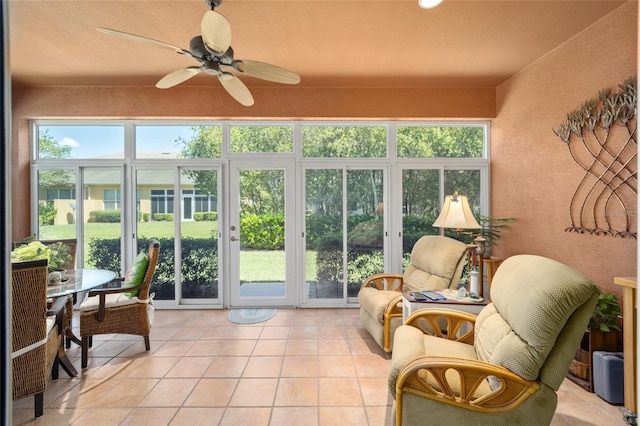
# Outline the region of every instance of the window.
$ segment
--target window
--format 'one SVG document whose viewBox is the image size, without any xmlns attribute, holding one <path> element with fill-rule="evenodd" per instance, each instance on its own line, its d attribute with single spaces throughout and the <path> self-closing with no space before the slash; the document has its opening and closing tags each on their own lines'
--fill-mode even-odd
<svg viewBox="0 0 640 426">
<path fill-rule="evenodd" d="M 386 157 L 387 126 L 355 126 L 302 126 L 302 149 L 304 157 L 335 158 L 370 158 L 375 157 L 382 158 Z"/>
<path fill-rule="evenodd" d="M 103 192 L 103 196 L 104 210 L 115 210 L 120 208 L 120 189 L 104 189 Z"/>
<path fill-rule="evenodd" d="M 151 212 L 152 219 L 156 213 L 173 213 L 174 190 L 156 190 L 150 190 Z"/>
<path fill-rule="evenodd" d="M 205 212 L 216 211 L 217 209 L 216 203 L 214 197 L 210 194 L 204 193 L 204 191 L 196 191 L 195 196 L 195 212 Z"/>
<path fill-rule="evenodd" d="M 484 126 L 453 126 L 402 126 L 397 128 L 397 157 L 402 158 L 482 158 L 483 152 L 485 135 Z"/>
<path fill-rule="evenodd" d="M 163 125 L 135 125 L 135 155 L 137 159 L 174 159 L 183 158 L 187 159 L 210 158 L 221 158 L 222 152 L 222 126 L 201 126 Z"/>
<path fill-rule="evenodd" d="M 75 189 L 58 189 L 46 188 L 46 200 L 51 202 L 57 199 L 75 199 Z"/>
<path fill-rule="evenodd" d="M 37 159 L 123 159 L 125 143 L 124 127 L 122 124 L 102 125 L 64 125 L 45 124 L 37 126 Z"/>
<path fill-rule="evenodd" d="M 39 184 L 33 198 L 33 228 L 39 238 L 81 235 L 81 265 L 120 268 L 106 252 L 96 251 L 100 240 L 110 240 L 109 247 L 122 249 L 118 259 L 131 257 L 139 247 L 134 244 L 151 237 L 166 240 L 162 253 L 168 253 L 158 268 L 158 281 L 153 285 L 157 301 L 224 304 L 218 288 L 219 276 L 232 276 L 233 255 L 221 249 L 234 227 L 244 233 L 238 236 L 244 245 L 277 241 L 278 235 L 305 239 L 298 244 L 277 245 L 279 250 L 289 255 L 293 246 L 296 269 L 285 269 L 284 256 L 272 258 L 271 245 L 260 254 L 253 246 L 241 253 L 254 255 L 264 263 L 256 268 L 262 271 L 272 266 L 281 273 L 272 282 L 293 279 L 300 287 L 296 305 L 342 306 L 355 303 L 360 283 L 369 275 L 383 271 L 402 273 L 415 240 L 426 234 L 439 234 L 441 230 L 432 226 L 445 196 L 456 191 L 468 197 L 475 216 L 489 215 L 489 123 L 479 122 L 281 122 L 189 122 L 113 120 L 92 123 L 48 120 L 33 123 L 35 154 L 32 179 Z M 291 218 L 277 232 L 261 224 L 247 236 L 249 214 L 284 213 Z M 234 170 L 242 170 L 237 203 L 231 190 Z M 281 174 L 283 161 L 292 167 L 285 187 Z M 244 224 L 230 224 L 230 217 L 238 213 Z M 247 262 L 255 270 L 257 262 Z"/>
<path fill-rule="evenodd" d="M 233 125 L 230 129 L 230 152 L 235 153 L 289 153 L 293 152 L 293 126 L 261 126 L 257 125 L 243 126 Z"/>
</svg>

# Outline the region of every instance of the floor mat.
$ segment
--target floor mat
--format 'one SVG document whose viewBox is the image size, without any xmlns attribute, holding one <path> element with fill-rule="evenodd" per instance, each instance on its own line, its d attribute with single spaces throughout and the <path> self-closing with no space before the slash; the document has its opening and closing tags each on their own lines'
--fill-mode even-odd
<svg viewBox="0 0 640 426">
<path fill-rule="evenodd" d="M 229 313 L 228 317 L 229 321 L 239 324 L 253 324 L 263 322 L 268 320 L 273 317 L 277 313 L 277 309 L 273 308 L 243 308 L 241 309 L 232 309 Z"/>
</svg>

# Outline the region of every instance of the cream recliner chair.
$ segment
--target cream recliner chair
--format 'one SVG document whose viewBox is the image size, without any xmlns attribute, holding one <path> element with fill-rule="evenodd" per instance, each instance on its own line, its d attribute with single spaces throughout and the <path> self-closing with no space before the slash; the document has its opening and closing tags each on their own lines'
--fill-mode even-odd
<svg viewBox="0 0 640 426">
<path fill-rule="evenodd" d="M 575 270 L 554 260 L 532 255 L 518 255 L 505 260 L 496 273 L 491 288 L 491 302 L 477 316 L 452 310 L 423 310 L 413 313 L 396 332 L 388 387 L 395 400 L 394 410 L 397 425 L 423 425 L 427 415 L 429 425 L 467 425 L 490 424 L 519 425 L 548 425 L 552 420 L 557 404 L 557 390 L 562 383 L 586 330 L 600 292 L 596 284 Z M 443 331 L 440 326 L 443 318 L 447 318 L 447 330 Z"/>
<path fill-rule="evenodd" d="M 387 353 L 392 351 L 393 337 L 394 331 L 402 324 L 402 292 L 428 290 L 457 289 L 467 258 L 467 245 L 449 237 L 431 235 L 422 237 L 417 241 L 412 249 L 409 265 L 403 274 L 377 274 L 370 277 L 363 283 L 358 295 L 360 306 L 360 318 L 362 323 L 375 340 Z"/>
</svg>

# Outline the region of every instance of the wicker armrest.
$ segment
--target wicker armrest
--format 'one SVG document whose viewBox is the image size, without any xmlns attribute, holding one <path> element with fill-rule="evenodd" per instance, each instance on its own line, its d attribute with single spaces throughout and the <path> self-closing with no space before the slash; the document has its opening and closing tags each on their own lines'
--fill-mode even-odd
<svg viewBox="0 0 640 426">
<path fill-rule="evenodd" d="M 404 367 L 399 374 L 396 384 L 396 397 L 397 411 L 402 411 L 402 393 L 406 392 L 422 396 L 421 397 L 480 412 L 497 412 L 510 410 L 522 404 L 528 397 L 536 392 L 540 387 L 538 382 L 525 380 L 503 367 L 473 359 L 466 359 L 447 357 L 425 356 L 415 359 Z M 496 385 L 489 388 L 487 378 Z M 453 376 L 459 383 L 449 382 Z"/>
<path fill-rule="evenodd" d="M 47 312 L 47 316 L 55 316 L 56 318 L 55 322 L 58 328 L 58 334 L 63 333 L 65 328 L 64 325 L 64 320 L 67 298 L 65 297 L 58 297 L 48 309 Z"/>
<path fill-rule="evenodd" d="M 47 312 L 47 316 L 51 316 L 56 315 L 61 311 L 63 311 L 66 305 L 66 297 L 59 297 L 55 299 L 53 304 L 48 308 Z"/>
<path fill-rule="evenodd" d="M 146 286 L 148 284 L 144 282 L 135 286 L 129 286 L 125 287 L 121 286 L 113 288 L 99 288 L 91 290 L 88 295 L 90 297 L 94 296 L 98 296 L 99 300 L 99 304 L 97 318 L 98 321 L 102 321 L 105 316 L 106 302 L 106 298 L 107 294 L 115 294 L 129 292 L 139 290 Z M 115 280 L 119 280 L 118 278 Z"/>
<path fill-rule="evenodd" d="M 114 294 L 132 291 L 138 290 L 144 286 L 144 282 L 135 286 L 130 286 L 124 287 L 121 282 L 118 286 L 114 286 L 115 280 L 107 284 L 110 287 L 97 288 L 90 290 L 88 294 L 89 297 L 96 296 L 102 296 L 108 294 Z"/>
<path fill-rule="evenodd" d="M 421 330 L 425 334 L 469 344 L 473 344 L 474 338 L 475 323 L 477 316 L 466 312 L 449 309 L 439 309 L 435 308 L 416 311 L 407 318 L 405 325 L 413 326 Z"/>
<path fill-rule="evenodd" d="M 403 317 L 402 297 L 402 293 L 392 299 L 388 304 L 386 308 L 384 313 L 385 317 Z"/>
<path fill-rule="evenodd" d="M 124 277 L 117 277 L 115 278 L 109 282 L 98 288 L 117 288 L 121 287 L 125 279 Z"/>
<path fill-rule="evenodd" d="M 376 274 L 371 276 L 364 281 L 360 289 L 367 287 L 373 288 L 379 290 L 390 290 L 402 292 L 403 282 L 403 274 L 391 274 L 383 273 L 381 274 Z"/>
</svg>

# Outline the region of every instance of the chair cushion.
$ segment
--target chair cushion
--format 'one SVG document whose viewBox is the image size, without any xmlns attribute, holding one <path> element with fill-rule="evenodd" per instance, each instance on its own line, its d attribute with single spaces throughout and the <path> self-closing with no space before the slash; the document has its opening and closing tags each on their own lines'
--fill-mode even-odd
<svg viewBox="0 0 640 426">
<path fill-rule="evenodd" d="M 115 294 L 107 294 L 105 300 L 105 306 L 106 308 L 119 306 L 123 306 L 138 303 L 138 297 L 130 297 L 123 293 L 117 293 Z M 97 310 L 99 307 L 99 296 L 91 296 L 93 297 L 88 297 L 81 303 L 80 308 L 81 311 L 88 311 Z"/>
<path fill-rule="evenodd" d="M 476 360 L 477 358 L 473 345 L 467 344 L 433 336 L 423 334 L 418 328 L 410 326 L 404 325 L 397 328 L 394 338 L 394 351 L 393 351 L 388 384 L 391 392 L 395 398 L 395 386 L 399 375 L 402 369 L 410 362 L 421 356 L 428 356 L 447 357 Z M 460 388 L 460 382 L 458 377 L 453 376 L 447 376 L 454 390 Z M 490 391 L 488 383 L 483 382 L 479 390 L 483 394 Z M 428 378 L 429 383 L 434 387 L 439 388 L 439 384 Z"/>
<path fill-rule="evenodd" d="M 591 299 L 595 291 L 599 291 L 597 285 L 577 271 L 552 259 L 531 255 L 518 255 L 506 259 L 497 271 L 491 285 L 491 297 L 493 302 L 481 311 L 476 322 L 474 345 L 479 359 L 507 368 L 524 379 L 534 380 L 538 378 L 540 370 L 556 342 L 557 337 L 574 311 Z"/>
<path fill-rule="evenodd" d="M 143 282 L 149 262 L 148 257 L 144 252 L 140 252 L 129 269 L 127 271 L 125 275 L 125 279 L 123 283 L 123 287 L 132 287 L 140 284 Z M 129 297 L 137 297 L 140 290 L 123 293 Z"/>
<path fill-rule="evenodd" d="M 358 294 L 358 298 L 361 308 L 365 309 L 370 315 L 377 320 L 379 324 L 382 324 L 384 320 L 384 312 L 390 301 L 401 294 L 399 291 L 379 290 L 369 287 L 365 287 L 360 290 Z"/>
<path fill-rule="evenodd" d="M 429 289 L 438 290 L 449 288 L 457 288 L 458 284 L 454 279 L 461 259 L 466 256 L 467 245 L 448 237 L 431 235 L 420 238 L 412 248 L 410 263 L 403 276 L 403 292 L 425 290 Z"/>
<path fill-rule="evenodd" d="M 46 331 L 47 337 L 51 331 L 56 324 L 56 320 L 55 316 L 50 316 L 52 317 L 47 317 L 46 322 Z"/>
</svg>

